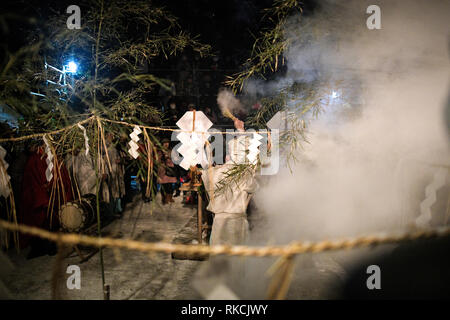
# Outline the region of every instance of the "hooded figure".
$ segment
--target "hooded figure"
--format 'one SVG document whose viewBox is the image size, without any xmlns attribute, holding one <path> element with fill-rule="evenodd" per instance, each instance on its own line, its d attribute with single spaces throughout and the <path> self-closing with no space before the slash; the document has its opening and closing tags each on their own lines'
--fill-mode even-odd
<svg viewBox="0 0 450 320">
<path fill-rule="evenodd" d="M 226 173 L 237 164 L 242 163 L 245 159 L 248 146 L 248 137 L 241 135 L 235 139 L 231 140 L 228 144 L 228 149 L 230 153 L 225 164 L 216 166 L 202 171 L 202 179 L 210 200 L 207 209 L 214 213 L 214 217 L 210 240 L 211 245 L 227 244 L 231 245 L 244 244 L 247 240 L 249 227 L 246 212 L 251 196 L 256 190 L 258 185 L 256 181 L 254 172 L 248 172 L 239 179 L 236 184 L 226 188 L 220 193 L 215 192 L 215 188 L 216 184 L 226 177 Z M 244 126 L 242 121 L 235 119 L 235 126 L 240 132 L 244 131 Z"/>
<path fill-rule="evenodd" d="M 79 190 L 81 196 L 89 194 L 96 194 L 96 175 L 93 162 L 89 153 L 86 154 L 86 149 L 80 150 L 75 150 L 73 155 L 69 154 L 66 159 L 66 165 L 67 169 L 73 173 L 73 177 L 76 181 L 76 184 Z"/>
</svg>

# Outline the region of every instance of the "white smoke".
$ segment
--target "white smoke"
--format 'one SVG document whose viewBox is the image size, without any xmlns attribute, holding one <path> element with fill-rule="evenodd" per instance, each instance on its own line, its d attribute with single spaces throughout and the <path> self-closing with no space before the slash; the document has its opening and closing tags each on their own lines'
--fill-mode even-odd
<svg viewBox="0 0 450 320">
<path fill-rule="evenodd" d="M 322 2 L 322 9 L 313 16 L 298 23 L 296 19 L 287 25 L 286 34 L 295 40 L 287 53 L 288 81 L 311 81 L 327 77 L 340 84 L 335 89 L 357 117 L 346 117 L 342 115 L 339 104 L 333 108 L 326 106 L 324 112 L 309 128 L 309 142 L 297 155 L 300 160 L 291 171 L 283 168 L 255 197 L 257 207 L 265 212 L 269 221 L 263 234 L 270 234 L 279 242 L 301 239 L 313 240 L 339 236 L 347 236 L 395 228 L 404 227 L 405 218 L 401 212 L 399 187 L 407 182 L 398 179 L 406 174 L 409 184 L 418 184 L 433 170 L 425 164 L 416 171 L 407 170 L 412 163 L 449 164 L 450 156 L 444 118 L 444 106 L 447 97 L 449 66 L 447 47 L 449 34 L 448 17 L 450 2 L 436 1 L 378 1 L 382 15 L 382 30 L 370 30 L 366 28 L 366 3 L 360 1 Z"/>
<path fill-rule="evenodd" d="M 234 95 L 230 90 L 225 89 L 221 89 L 218 94 L 217 98 L 217 102 L 220 109 L 222 113 L 231 112 L 233 115 L 243 110 L 243 106 L 239 100 Z"/>
<path fill-rule="evenodd" d="M 254 198 L 257 209 L 254 215 L 265 218 L 252 231 L 252 244 L 263 245 L 270 243 L 285 244 L 295 240 L 319 240 L 353 236 L 382 231 L 387 232 L 406 227 L 418 214 L 418 204 L 425 195 L 425 186 L 435 168 L 428 164 L 450 165 L 449 143 L 444 114 L 444 107 L 447 101 L 450 68 L 448 50 L 450 1 L 322 1 L 319 9 L 310 16 L 290 19 L 285 34 L 294 39 L 286 55 L 288 69 L 285 78 L 269 83 L 253 82 L 247 85 L 248 93 L 252 94 L 277 90 L 289 83 L 322 80 L 337 84 L 329 93 L 338 100 L 331 106 L 326 104 L 323 114 L 311 123 L 308 132 L 309 143 L 296 155 L 299 160 L 291 170 L 283 166 L 277 176 L 261 177 L 262 186 Z M 249 259 L 245 285 L 237 294 L 249 298 L 264 298 L 264 272 L 270 264 L 266 261 Z M 366 7 L 376 3 L 381 9 L 382 30 L 369 30 L 366 26 Z"/>
</svg>

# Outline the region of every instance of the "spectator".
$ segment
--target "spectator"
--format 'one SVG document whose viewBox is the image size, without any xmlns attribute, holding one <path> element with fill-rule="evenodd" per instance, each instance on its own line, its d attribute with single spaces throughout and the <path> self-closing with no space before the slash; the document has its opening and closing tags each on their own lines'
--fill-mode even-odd
<svg viewBox="0 0 450 320">
<path fill-rule="evenodd" d="M 162 203 L 165 204 L 175 201 L 172 199 L 173 189 L 172 184 L 177 182 L 175 167 L 171 159 L 170 140 L 166 138 L 162 140 L 162 150 L 160 150 L 158 155 L 160 162 L 158 170 L 158 182 L 161 186 Z"/>
<path fill-rule="evenodd" d="M 111 198 L 112 214 L 118 214 L 122 213 L 122 209 L 121 200 L 125 195 L 124 170 L 123 162 L 120 155 L 118 151 L 113 143 L 113 136 L 110 132 L 106 136 L 106 140 L 108 151 L 108 155 L 111 167 L 107 167 L 109 171 L 109 183 L 111 194 L 112 200 Z"/>
<path fill-rule="evenodd" d="M 217 123 L 217 116 L 215 112 L 213 111 L 212 110 L 210 107 L 206 107 L 204 112 L 207 117 L 208 117 L 211 122 L 216 123 Z"/>
<path fill-rule="evenodd" d="M 85 149 L 77 146 L 73 150 L 73 152 L 68 154 L 66 160 L 66 165 L 68 170 L 71 174 L 73 182 L 76 184 L 76 189 L 75 196 L 79 195 L 83 196 L 89 194 L 96 194 L 96 187 L 97 179 L 95 171 L 94 164 L 89 153 L 86 155 Z"/>
<path fill-rule="evenodd" d="M 178 109 L 177 108 L 175 101 L 171 101 L 169 104 L 169 109 L 167 110 L 166 117 L 168 120 L 169 125 L 174 126 L 175 126 L 177 122 L 180 118 L 182 116 Z"/>
<path fill-rule="evenodd" d="M 19 223 L 46 229 L 52 231 L 58 230 L 59 226 L 57 217 L 59 206 L 73 199 L 71 184 L 68 172 L 63 163 L 60 163 L 59 176 L 59 180 L 58 184 L 63 187 L 62 189 L 52 196 L 52 191 L 55 186 L 55 176 L 49 181 L 47 181 L 46 172 L 48 166 L 46 162 L 45 144 L 42 143 L 37 145 L 31 145 L 29 151 L 30 155 L 25 166 L 22 185 L 22 193 L 21 200 L 22 204 L 20 212 L 18 216 Z M 23 249 L 31 244 L 31 250 L 28 255 L 28 259 L 47 254 L 56 254 L 56 249 L 55 245 L 46 240 L 36 237 L 35 238 L 21 233 L 20 244 Z M 56 197 L 51 201 L 52 197 Z"/>
<path fill-rule="evenodd" d="M 144 159 L 144 163 L 150 165 L 152 169 L 151 171 L 151 175 L 149 178 L 145 175 L 141 176 L 142 187 L 141 188 L 142 198 L 145 203 L 152 201 L 153 197 L 157 192 L 157 178 L 158 174 L 157 165 L 158 156 L 151 150 L 150 154 L 151 156 L 150 162 L 148 158 L 149 153 L 147 149 L 147 145 L 143 143 L 138 143 L 140 156 Z M 146 189 L 148 185 L 148 190 Z M 148 167 L 145 169 L 148 170 Z"/>
</svg>

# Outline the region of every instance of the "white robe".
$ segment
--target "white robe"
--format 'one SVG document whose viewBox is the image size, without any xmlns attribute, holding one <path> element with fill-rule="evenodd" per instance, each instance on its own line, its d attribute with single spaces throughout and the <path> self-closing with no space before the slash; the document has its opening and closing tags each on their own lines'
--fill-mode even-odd
<svg viewBox="0 0 450 320">
<path fill-rule="evenodd" d="M 85 151 L 83 150 L 77 154 L 79 155 L 73 156 L 69 155 L 66 161 L 66 167 L 73 172 L 73 176 L 76 180 L 77 185 L 81 195 L 92 194 L 96 194 L 96 176 L 94 166 L 89 153 L 86 157 Z"/>
<path fill-rule="evenodd" d="M 257 185 L 254 174 L 248 174 L 240 179 L 238 183 L 228 187 L 220 193 L 215 193 L 216 184 L 222 179 L 227 171 L 233 167 L 233 163 L 229 162 L 222 165 L 216 166 L 202 171 L 202 179 L 210 200 L 207 209 L 215 214 L 210 239 L 210 245 L 226 244 L 233 245 L 244 244 L 248 238 L 248 229 L 249 229 L 246 212 L 248 204 L 251 198 L 251 194 L 256 190 Z"/>
</svg>

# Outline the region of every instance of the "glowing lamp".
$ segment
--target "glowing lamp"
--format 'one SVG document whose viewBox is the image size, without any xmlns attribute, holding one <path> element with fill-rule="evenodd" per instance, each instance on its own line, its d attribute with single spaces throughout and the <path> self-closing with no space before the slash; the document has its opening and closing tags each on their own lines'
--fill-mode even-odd
<svg viewBox="0 0 450 320">
<path fill-rule="evenodd" d="M 65 71 L 69 73 L 76 73 L 78 68 L 77 62 L 76 64 L 74 61 L 69 61 L 65 68 Z"/>
</svg>

